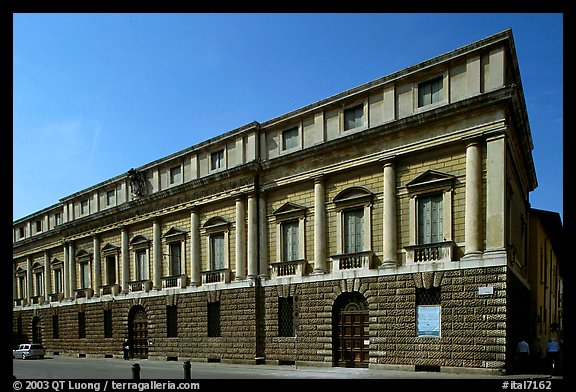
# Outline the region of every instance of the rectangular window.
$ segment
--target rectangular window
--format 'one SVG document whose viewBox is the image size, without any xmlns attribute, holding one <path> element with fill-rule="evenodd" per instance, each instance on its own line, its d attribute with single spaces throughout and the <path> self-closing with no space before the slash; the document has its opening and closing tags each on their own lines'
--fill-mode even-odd
<svg viewBox="0 0 576 392">
<path fill-rule="evenodd" d="M 350 108 L 344 110 L 344 130 L 348 130 L 359 127 L 363 125 L 364 110 L 363 105 L 359 105 L 354 107 Z"/>
<path fill-rule="evenodd" d="M 112 255 L 108 255 L 110 256 L 106 256 L 106 268 L 107 284 L 109 285 L 116 284 L 116 256 Z"/>
<path fill-rule="evenodd" d="M 54 293 L 62 293 L 62 270 L 60 269 L 55 269 L 54 272 Z"/>
<path fill-rule="evenodd" d="M 84 200 L 82 201 L 81 202 L 81 215 L 87 215 L 89 212 L 89 205 L 88 200 Z"/>
<path fill-rule="evenodd" d="M 217 270 L 224 269 L 225 267 L 224 239 L 224 233 L 218 233 L 210 235 L 211 249 L 211 262 L 212 270 Z"/>
<path fill-rule="evenodd" d="M 443 99 L 442 88 L 443 90 L 443 77 L 439 77 L 419 84 L 418 87 L 418 107 L 422 107 L 428 105 L 439 102 Z"/>
<path fill-rule="evenodd" d="M 212 170 L 216 170 L 224 168 L 224 150 L 218 150 L 220 151 L 213 152 L 211 155 L 211 168 Z"/>
<path fill-rule="evenodd" d="M 295 220 L 282 223 L 283 258 L 283 261 L 293 261 L 299 259 L 299 221 Z"/>
<path fill-rule="evenodd" d="M 35 223 L 36 229 L 36 233 L 38 233 L 42 231 L 42 222 L 41 220 L 37 220 Z"/>
<path fill-rule="evenodd" d="M 207 307 L 208 313 L 208 337 L 221 337 L 220 320 L 220 301 L 215 302 L 209 302 Z"/>
<path fill-rule="evenodd" d="M 364 249 L 364 208 L 349 210 L 344 212 L 343 216 L 344 222 L 344 253 L 353 253 L 362 252 Z"/>
<path fill-rule="evenodd" d="M 416 300 L 417 310 L 416 314 L 417 320 L 417 336 L 424 336 L 439 337 L 441 329 L 441 296 L 439 287 L 433 287 L 429 289 L 423 288 L 416 288 Z"/>
<path fill-rule="evenodd" d="M 104 311 L 104 338 L 112 338 L 113 334 L 112 311 L 111 309 L 107 309 L 105 310 Z"/>
<path fill-rule="evenodd" d="M 172 185 L 181 183 L 181 167 L 179 166 L 175 166 L 170 169 L 170 184 Z"/>
<path fill-rule="evenodd" d="M 61 224 L 61 215 L 60 213 L 56 213 L 55 216 L 55 226 L 57 226 Z"/>
<path fill-rule="evenodd" d="M 79 338 L 86 338 L 86 321 L 85 312 L 78 312 L 78 334 Z"/>
<path fill-rule="evenodd" d="M 169 244 L 170 258 L 170 276 L 179 276 L 181 273 L 181 243 L 179 242 Z"/>
<path fill-rule="evenodd" d="M 137 281 L 141 281 L 147 279 L 145 278 L 146 264 L 146 251 L 144 250 L 139 250 L 137 251 L 136 252 L 136 258 L 135 279 Z"/>
<path fill-rule="evenodd" d="M 442 208 L 443 198 L 442 194 L 438 194 L 422 197 L 418 197 L 417 204 L 418 202 L 418 236 L 419 244 L 424 244 L 442 242 L 443 240 L 443 215 Z"/>
<path fill-rule="evenodd" d="M 52 315 L 52 331 L 53 339 L 59 339 L 59 316 L 57 315 Z"/>
<path fill-rule="evenodd" d="M 167 333 L 167 337 L 178 337 L 177 306 L 175 305 L 168 305 L 166 308 L 166 313 Z"/>
<path fill-rule="evenodd" d="M 297 148 L 299 144 L 298 137 L 298 128 L 296 127 L 291 129 L 283 131 L 282 136 L 282 150 L 287 150 L 295 148 Z"/>
<path fill-rule="evenodd" d="M 111 190 L 107 192 L 106 197 L 107 206 L 110 207 L 115 205 L 115 190 Z"/>
<path fill-rule="evenodd" d="M 80 280 L 81 288 L 89 288 L 90 284 L 89 267 L 89 263 L 87 262 L 82 262 L 84 263 L 80 263 Z"/>
<path fill-rule="evenodd" d="M 25 237 L 25 231 L 24 227 L 19 227 L 19 239 L 21 239 Z"/>
<path fill-rule="evenodd" d="M 19 276 L 18 280 L 19 284 L 19 298 L 25 298 L 26 296 L 25 292 L 26 284 L 25 276 Z"/>
<path fill-rule="evenodd" d="M 37 296 L 41 296 L 44 294 L 43 283 L 43 273 L 41 272 L 39 272 L 35 274 L 35 284 L 36 294 Z"/>
<path fill-rule="evenodd" d="M 293 308 L 293 297 L 278 297 L 278 336 L 283 337 L 294 337 Z"/>
</svg>

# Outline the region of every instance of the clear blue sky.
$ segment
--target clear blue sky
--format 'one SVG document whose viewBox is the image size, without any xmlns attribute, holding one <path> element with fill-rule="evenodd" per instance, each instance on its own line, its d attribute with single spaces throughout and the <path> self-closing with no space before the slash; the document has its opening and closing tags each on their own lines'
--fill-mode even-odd
<svg viewBox="0 0 576 392">
<path fill-rule="evenodd" d="M 59 199 L 137 167 L 254 121 L 262 122 L 509 28 L 513 31 L 534 144 L 533 155 L 539 186 L 530 196 L 531 207 L 563 213 L 563 14 L 253 14 L 72 14 L 24 14 L 13 16 L 13 219 L 18 219 L 57 203 Z"/>
</svg>

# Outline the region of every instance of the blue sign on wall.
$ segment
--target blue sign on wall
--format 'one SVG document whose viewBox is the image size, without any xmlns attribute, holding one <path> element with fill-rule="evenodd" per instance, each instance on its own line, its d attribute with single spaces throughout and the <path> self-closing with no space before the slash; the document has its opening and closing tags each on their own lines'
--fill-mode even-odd
<svg viewBox="0 0 576 392">
<path fill-rule="evenodd" d="M 441 305 L 421 305 L 417 307 L 417 336 L 432 336 L 439 337 L 440 333 Z"/>
</svg>

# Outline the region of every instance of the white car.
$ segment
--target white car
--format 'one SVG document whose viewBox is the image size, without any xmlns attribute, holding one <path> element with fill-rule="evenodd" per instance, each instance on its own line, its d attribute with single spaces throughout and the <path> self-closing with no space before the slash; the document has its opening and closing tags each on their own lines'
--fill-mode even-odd
<svg viewBox="0 0 576 392">
<path fill-rule="evenodd" d="M 34 358 L 34 357 L 42 359 L 45 354 L 45 349 L 41 344 L 37 343 L 33 343 L 29 344 L 20 344 L 17 348 L 13 350 L 13 358 L 18 358 L 25 359 Z"/>
</svg>

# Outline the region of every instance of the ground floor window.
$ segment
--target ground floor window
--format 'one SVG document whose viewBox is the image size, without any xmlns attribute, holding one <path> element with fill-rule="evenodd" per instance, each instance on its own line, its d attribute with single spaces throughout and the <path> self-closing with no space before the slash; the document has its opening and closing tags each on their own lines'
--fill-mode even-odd
<svg viewBox="0 0 576 392">
<path fill-rule="evenodd" d="M 112 311 L 111 309 L 108 309 L 104 310 L 104 337 L 107 338 L 112 338 L 112 331 L 113 333 L 112 324 Z"/>
<path fill-rule="evenodd" d="M 78 312 L 78 334 L 79 338 L 86 338 L 86 317 L 85 312 Z"/>
<path fill-rule="evenodd" d="M 291 296 L 289 297 L 278 297 L 278 336 L 283 337 L 294 337 L 293 304 L 293 297 Z"/>
<path fill-rule="evenodd" d="M 208 302 L 208 337 L 221 337 L 220 318 L 220 301 L 214 302 Z"/>
<path fill-rule="evenodd" d="M 167 336 L 168 337 L 178 337 L 178 320 L 177 305 L 168 305 L 166 309 Z"/>
<path fill-rule="evenodd" d="M 423 288 L 416 288 L 416 302 L 417 332 L 417 336 L 422 337 L 439 337 L 441 330 L 441 308 L 440 287 L 433 287 L 429 289 Z"/>
<path fill-rule="evenodd" d="M 59 339 L 59 316 L 57 315 L 53 315 L 52 318 L 52 327 L 53 333 L 52 331 L 53 337 L 53 339 Z"/>
</svg>

